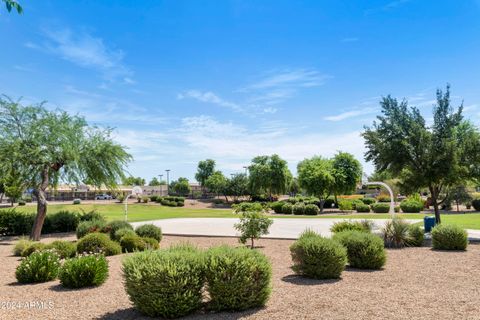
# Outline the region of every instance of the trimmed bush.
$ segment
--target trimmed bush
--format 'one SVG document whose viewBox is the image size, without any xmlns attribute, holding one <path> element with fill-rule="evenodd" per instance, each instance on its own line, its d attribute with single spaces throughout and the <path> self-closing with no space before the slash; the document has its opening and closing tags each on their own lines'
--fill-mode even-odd
<svg viewBox="0 0 480 320">
<path fill-rule="evenodd" d="M 108 262 L 104 256 L 100 254 L 96 254 L 92 255 L 82 255 L 71 259 L 67 259 L 61 267 L 59 271 L 59 276 L 60 282 L 64 287 L 71 288 L 78 288 L 94 286 L 98 286 L 105 282 L 108 277 Z"/>
<path fill-rule="evenodd" d="M 360 213 L 368 213 L 370 212 L 370 208 L 369 205 L 365 204 L 361 203 L 363 204 L 357 203 L 355 207 L 356 211 Z"/>
<path fill-rule="evenodd" d="M 377 201 L 379 202 L 386 203 L 390 203 L 391 200 L 389 195 L 380 195 L 377 197 Z"/>
<path fill-rule="evenodd" d="M 31 213 L 27 213 L 13 209 L 7 209 L 5 210 L 0 210 L 0 234 L 9 235 L 26 235 L 30 233 L 32 229 L 33 223 L 35 218 L 35 214 Z"/>
<path fill-rule="evenodd" d="M 35 252 L 23 259 L 19 266 L 17 267 L 15 275 L 17 280 L 21 283 L 37 283 L 50 281 L 56 279 L 59 270 L 60 264 L 59 257 L 55 252 L 47 250 L 48 251 Z"/>
<path fill-rule="evenodd" d="M 119 242 L 120 241 L 122 237 L 126 236 L 127 235 L 134 236 L 138 235 L 132 229 L 126 228 L 121 228 L 115 232 L 114 238 L 112 240 Z"/>
<path fill-rule="evenodd" d="M 408 232 L 411 238 L 408 244 L 408 245 L 416 247 L 420 247 L 423 245 L 424 239 L 424 232 L 422 228 L 417 224 L 411 224 L 410 226 L 409 224 Z"/>
<path fill-rule="evenodd" d="M 146 248 L 146 244 L 144 240 L 142 238 L 135 234 L 136 235 L 127 235 L 123 236 L 120 240 L 120 244 L 123 252 L 125 252 L 144 251 Z"/>
<path fill-rule="evenodd" d="M 46 216 L 46 220 L 45 224 L 48 224 L 50 232 L 68 232 L 75 231 L 80 221 L 80 217 L 78 213 L 64 210 Z M 44 232 L 47 233 L 49 232 Z"/>
<path fill-rule="evenodd" d="M 366 197 L 360 199 L 364 204 L 369 205 L 376 203 L 376 200 L 373 198 L 364 198 Z"/>
<path fill-rule="evenodd" d="M 44 243 L 38 242 L 32 242 L 29 246 L 25 247 L 23 251 L 22 249 L 21 256 L 23 257 L 27 257 L 31 255 L 32 253 L 42 251 L 46 249 L 46 245 Z"/>
<path fill-rule="evenodd" d="M 151 250 L 157 250 L 159 247 L 159 241 L 153 238 L 146 237 L 142 237 L 142 239 L 145 243 L 145 245 L 146 249 Z"/>
<path fill-rule="evenodd" d="M 82 212 L 79 216 L 80 217 L 80 221 L 90 221 L 97 220 L 106 222 L 106 220 L 104 216 L 100 213 L 95 210 L 92 210 L 87 212 L 83 211 Z"/>
<path fill-rule="evenodd" d="M 309 204 L 305 206 L 305 215 L 318 215 L 320 212 L 320 210 L 318 206 L 314 204 Z"/>
<path fill-rule="evenodd" d="M 78 240 L 79 239 L 90 233 L 99 232 L 100 232 L 105 229 L 104 228 L 106 224 L 105 221 L 101 220 L 94 220 L 90 221 L 84 221 L 79 224 L 76 230 L 76 235 Z"/>
<path fill-rule="evenodd" d="M 338 202 L 339 209 L 343 211 L 350 211 L 354 209 L 353 201 L 352 201 L 348 199 L 343 199 Z"/>
<path fill-rule="evenodd" d="M 344 269 L 347 262 L 347 253 L 345 248 L 337 242 L 331 239 L 324 238 L 320 236 L 308 233 L 293 243 L 290 248 L 292 259 L 294 264 L 292 268 L 297 274 L 317 279 L 334 279 L 339 278 Z"/>
<path fill-rule="evenodd" d="M 388 213 L 390 209 L 390 204 L 386 203 L 378 202 L 380 203 L 375 203 L 371 205 L 371 208 L 374 213 Z"/>
<path fill-rule="evenodd" d="M 472 199 L 471 205 L 474 207 L 475 211 L 480 211 L 480 199 L 474 199 L 473 201 Z"/>
<path fill-rule="evenodd" d="M 400 207 L 403 213 L 418 213 L 422 211 L 424 207 L 422 202 L 417 201 L 413 200 L 407 200 L 409 199 L 405 200 L 400 203 Z"/>
<path fill-rule="evenodd" d="M 293 205 L 291 203 L 287 202 L 285 202 L 282 207 L 282 212 L 285 214 L 292 214 L 293 212 Z"/>
<path fill-rule="evenodd" d="M 145 224 L 136 228 L 135 232 L 141 237 L 146 237 L 156 239 L 159 243 L 162 239 L 162 232 L 161 228 L 152 224 Z"/>
<path fill-rule="evenodd" d="M 276 213 L 279 214 L 279 213 L 283 213 L 282 210 L 284 204 L 285 203 L 280 201 L 278 202 L 274 202 L 270 204 L 271 209 Z"/>
<path fill-rule="evenodd" d="M 151 317 L 158 317 L 173 318 L 188 315 L 202 306 L 202 291 L 205 275 L 205 268 L 203 254 L 199 251 L 189 246 L 183 248 L 174 248 L 166 250 L 139 252 L 126 257 L 123 262 L 123 273 L 126 291 L 135 307 L 140 312 Z"/>
<path fill-rule="evenodd" d="M 329 230 L 333 233 L 337 233 L 345 231 L 352 231 L 371 232 L 373 225 L 372 221 L 367 220 L 357 221 L 348 220 L 344 220 L 339 222 L 335 222 Z"/>
<path fill-rule="evenodd" d="M 19 239 L 15 245 L 12 251 L 15 257 L 16 256 L 21 256 L 23 251 L 28 247 L 30 247 L 34 242 L 25 237 L 23 237 Z"/>
<path fill-rule="evenodd" d="M 47 245 L 47 248 L 53 249 L 59 256 L 62 259 L 70 258 L 75 256 L 76 252 L 76 244 L 69 241 L 57 240 Z"/>
<path fill-rule="evenodd" d="M 113 240 L 115 237 L 115 232 L 120 229 L 129 229 L 133 230 L 133 228 L 131 224 L 125 221 L 121 220 L 115 220 L 105 224 L 107 225 L 103 228 L 101 232 L 108 233 L 109 233 L 111 239 Z"/>
<path fill-rule="evenodd" d="M 272 270 L 270 262 L 264 254 L 258 251 L 249 249 L 245 247 L 235 248 L 227 246 L 220 246 L 208 250 L 206 261 L 206 275 L 207 289 L 211 299 L 209 306 L 212 310 L 221 311 L 226 310 L 231 311 L 235 311 L 264 306 L 268 299 L 271 293 L 271 284 Z"/>
<path fill-rule="evenodd" d="M 432 238 L 432 245 L 434 249 L 445 250 L 465 250 L 468 244 L 468 236 L 467 231 L 455 225 L 449 225 L 441 224 L 434 227 L 431 232 Z"/>
<path fill-rule="evenodd" d="M 386 261 L 386 255 L 383 241 L 377 236 L 372 234 L 359 231 L 344 231 L 334 235 L 333 239 L 342 244 L 347 250 L 348 259 L 350 267 L 362 269 L 379 269 L 383 267 Z"/>
<path fill-rule="evenodd" d="M 293 214 L 296 215 L 304 215 L 305 211 L 305 205 L 302 203 L 298 203 L 293 206 Z"/>
<path fill-rule="evenodd" d="M 102 253 L 107 256 L 120 254 L 122 250 L 119 244 L 111 240 L 106 234 L 100 233 L 90 233 L 85 236 L 78 241 L 77 246 L 77 253 Z"/>
<path fill-rule="evenodd" d="M 73 205 L 80 205 L 81 203 L 81 199 L 74 199 L 73 201 Z"/>
</svg>

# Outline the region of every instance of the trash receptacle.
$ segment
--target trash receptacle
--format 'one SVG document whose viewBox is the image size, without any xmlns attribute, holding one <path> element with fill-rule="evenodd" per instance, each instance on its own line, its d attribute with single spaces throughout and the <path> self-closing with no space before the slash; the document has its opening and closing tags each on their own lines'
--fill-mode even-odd
<svg viewBox="0 0 480 320">
<path fill-rule="evenodd" d="M 433 216 L 425 216 L 424 219 L 424 232 L 426 233 L 431 232 L 432 229 L 435 225 L 435 217 Z"/>
</svg>

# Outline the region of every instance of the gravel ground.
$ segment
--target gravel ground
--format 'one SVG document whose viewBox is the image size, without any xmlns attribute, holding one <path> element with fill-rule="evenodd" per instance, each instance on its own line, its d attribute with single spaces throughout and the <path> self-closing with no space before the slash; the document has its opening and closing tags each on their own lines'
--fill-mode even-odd
<svg viewBox="0 0 480 320">
<path fill-rule="evenodd" d="M 445 319 L 480 319 L 480 278 L 476 275 L 480 262 L 480 245 L 470 245 L 467 252 L 446 252 L 434 251 L 427 247 L 396 250 L 388 250 L 387 266 L 381 271 L 346 270 L 339 281 L 316 281 L 295 276 L 290 269 L 291 261 L 288 247 L 293 241 L 264 239 L 258 242 L 260 249 L 268 255 L 273 265 L 273 295 L 265 308 L 239 313 L 195 314 L 188 319 L 238 319 L 242 318 L 263 319 Z M 109 257 L 110 267 L 110 277 L 102 287 L 77 290 L 62 289 L 58 281 L 31 285 L 18 285 L 13 273 L 20 260 L 11 255 L 14 240 L 2 240 L 0 244 L 0 319 L 145 319 L 133 309 L 123 288 L 121 273 L 121 256 Z M 186 240 L 196 243 L 200 248 L 224 243 L 236 245 L 238 240 L 232 238 L 184 237 L 166 236 L 161 243 L 163 247 Z M 44 308 L 29 308 L 11 309 L 11 303 L 23 303 L 33 301 L 44 302 Z M 63 239 L 75 239 L 70 235 L 63 235 Z M 49 242 L 54 240 L 58 238 L 47 238 L 42 241 Z"/>
</svg>

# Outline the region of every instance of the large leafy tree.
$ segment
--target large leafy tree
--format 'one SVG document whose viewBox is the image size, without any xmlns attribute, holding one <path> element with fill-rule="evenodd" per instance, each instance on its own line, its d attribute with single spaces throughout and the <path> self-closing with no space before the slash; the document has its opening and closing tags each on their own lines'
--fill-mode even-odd
<svg viewBox="0 0 480 320">
<path fill-rule="evenodd" d="M 181 177 L 176 181 L 173 181 L 170 186 L 170 188 L 175 194 L 183 196 L 188 196 L 191 190 L 190 186 L 189 181 L 187 178 Z"/>
<path fill-rule="evenodd" d="M 211 159 L 207 159 L 198 163 L 197 172 L 195 175 L 195 179 L 199 182 L 203 190 L 204 190 L 206 182 L 211 175 L 214 174 L 215 170 L 215 161 Z"/>
<path fill-rule="evenodd" d="M 288 170 L 287 162 L 279 157 L 279 156 L 275 154 L 271 156 L 258 156 L 253 159 L 251 165 L 248 167 L 249 171 L 249 187 L 252 194 L 260 194 L 264 193 L 269 195 L 270 197 L 275 194 L 284 194 L 292 178 L 291 172 Z"/>
<path fill-rule="evenodd" d="M 60 181 L 68 183 L 80 183 L 88 180 L 98 186 L 103 185 L 114 188 L 118 181 L 124 177 L 124 167 L 132 159 L 122 146 L 114 142 L 111 138 L 111 130 L 89 126 L 83 117 L 70 115 L 62 110 L 49 111 L 42 104 L 25 106 L 6 97 L 0 99 L 0 176 L 11 176 L 20 182 L 24 188 L 31 188 L 37 200 L 37 215 L 32 229 L 31 238 L 35 240 L 39 239 L 47 211 L 46 189 L 50 186 L 56 186 Z"/>
<path fill-rule="evenodd" d="M 129 176 L 122 179 L 122 184 L 130 186 L 143 186 L 146 184 L 146 180 L 144 178 L 138 177 Z"/>
<path fill-rule="evenodd" d="M 10 12 L 12 11 L 12 9 L 16 10 L 18 14 L 22 14 L 23 13 L 23 9 L 20 4 L 16 1 L 12 0 L 2 0 L 5 4 L 7 11 Z"/>
<path fill-rule="evenodd" d="M 301 188 L 311 195 L 317 196 L 320 200 L 320 209 L 323 213 L 323 207 L 325 200 L 331 195 L 335 182 L 335 178 L 333 174 L 333 160 L 323 158 L 319 156 L 315 156 L 309 159 L 306 159 L 300 162 L 297 167 L 298 179 Z"/>
<path fill-rule="evenodd" d="M 349 194 L 353 193 L 356 189 L 357 185 L 360 181 L 362 176 L 362 167 L 360 163 L 352 154 L 344 152 L 338 152 L 334 157 L 332 161 L 333 173 L 334 179 L 333 192 L 335 196 L 335 200 L 337 203 L 337 195 L 344 194 Z"/>
<path fill-rule="evenodd" d="M 227 189 L 228 181 L 221 171 L 216 171 L 206 180 L 205 185 L 209 191 L 215 193 L 217 196 L 221 194 L 225 196 L 226 201 L 228 202 L 227 193 Z"/>
<path fill-rule="evenodd" d="M 439 207 L 448 196 L 447 191 L 452 187 L 480 177 L 480 135 L 477 129 L 469 122 L 463 119 L 462 112 L 463 107 L 459 106 L 455 111 L 451 105 L 449 85 L 444 93 L 437 89 L 437 102 L 433 110 L 433 123 L 428 125 L 418 109 L 414 107 L 409 107 L 407 101 L 399 102 L 390 96 L 384 97 L 380 103 L 382 108 L 382 115 L 378 116 L 372 127 L 366 127 L 363 135 L 367 149 L 366 156 L 366 161 L 373 161 L 377 170 L 383 171 L 387 170 L 400 178 L 403 184 L 419 189 L 428 188 L 431 197 L 437 223 L 441 222 Z"/>
<path fill-rule="evenodd" d="M 227 183 L 226 190 L 228 196 L 232 196 L 235 202 L 236 201 L 240 198 L 240 197 L 245 196 L 248 194 L 248 184 L 249 180 L 246 174 L 235 174 L 229 179 L 227 179 Z"/>
</svg>

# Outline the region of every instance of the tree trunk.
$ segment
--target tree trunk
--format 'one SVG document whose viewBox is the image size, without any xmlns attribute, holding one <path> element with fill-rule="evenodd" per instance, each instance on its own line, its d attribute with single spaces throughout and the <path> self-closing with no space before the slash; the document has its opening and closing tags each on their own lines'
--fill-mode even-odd
<svg viewBox="0 0 480 320">
<path fill-rule="evenodd" d="M 37 213 L 30 236 L 31 240 L 37 241 L 40 240 L 41 232 L 45 219 L 47 212 L 47 204 L 46 195 L 45 191 L 48 186 L 49 179 L 48 174 L 48 167 L 45 167 L 42 173 L 42 182 L 38 188 L 34 192 L 37 198 Z"/>
<path fill-rule="evenodd" d="M 252 236 L 251 241 L 251 249 L 254 249 L 254 239 Z"/>
<path fill-rule="evenodd" d="M 431 186 L 432 187 L 429 187 L 432 199 L 432 201 L 434 208 L 436 224 L 440 224 L 441 222 L 440 212 L 439 207 L 438 200 L 438 196 L 436 188 Z"/>
<path fill-rule="evenodd" d="M 323 213 L 325 200 L 321 199 L 320 200 L 320 213 Z"/>
</svg>

